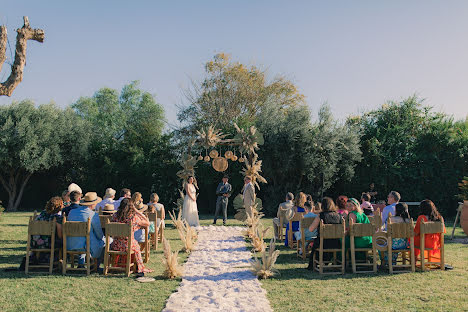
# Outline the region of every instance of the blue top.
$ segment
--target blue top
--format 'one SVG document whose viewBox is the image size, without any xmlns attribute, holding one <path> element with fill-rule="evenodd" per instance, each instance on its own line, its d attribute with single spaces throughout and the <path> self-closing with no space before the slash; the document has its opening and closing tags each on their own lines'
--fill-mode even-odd
<svg viewBox="0 0 468 312">
<path fill-rule="evenodd" d="M 78 206 L 80 207 L 71 210 L 67 219 L 67 221 L 72 221 L 87 222 L 88 218 L 92 219 L 91 220 L 90 243 L 90 250 L 92 258 L 98 258 L 101 254 L 103 248 L 105 244 L 104 240 L 104 236 L 102 230 L 99 215 L 87 207 L 85 206 Z M 67 237 L 67 250 L 86 250 L 86 237 Z"/>
<path fill-rule="evenodd" d="M 295 232 L 299 230 L 299 221 L 296 221 L 292 222 L 292 231 Z M 289 221 L 286 227 L 286 231 L 285 246 L 288 246 L 288 237 L 289 225 Z M 297 207 L 297 212 L 305 212 L 304 208 L 301 207 Z"/>
<path fill-rule="evenodd" d="M 389 213 L 391 213 L 393 217 L 394 215 L 395 217 L 396 207 L 396 203 L 394 203 L 385 207 L 384 208 L 382 212 L 382 224 L 384 227 L 385 232 L 387 229 L 387 222 Z"/>
<path fill-rule="evenodd" d="M 222 195 L 224 194 L 228 194 L 228 196 L 229 196 L 232 190 L 232 186 L 228 183 L 225 184 L 221 182 L 221 183 L 218 184 L 216 192 L 217 196 L 227 198 Z"/>
<path fill-rule="evenodd" d="M 62 215 L 64 216 L 68 216 L 68 215 L 72 209 L 79 208 L 79 207 L 83 207 L 78 204 L 74 203 L 73 203 L 68 206 L 62 209 Z"/>
</svg>

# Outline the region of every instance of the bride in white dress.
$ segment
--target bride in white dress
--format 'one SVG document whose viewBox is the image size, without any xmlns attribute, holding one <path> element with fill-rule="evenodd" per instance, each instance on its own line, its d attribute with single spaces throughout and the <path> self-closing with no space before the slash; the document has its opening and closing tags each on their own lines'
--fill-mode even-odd
<svg viewBox="0 0 468 312">
<path fill-rule="evenodd" d="M 185 187 L 185 191 L 186 195 L 185 195 L 182 213 L 182 219 L 185 219 L 190 226 L 197 227 L 200 225 L 196 200 L 196 191 L 195 187 L 193 183 L 194 181 L 194 177 L 190 176 L 187 181 Z"/>
</svg>

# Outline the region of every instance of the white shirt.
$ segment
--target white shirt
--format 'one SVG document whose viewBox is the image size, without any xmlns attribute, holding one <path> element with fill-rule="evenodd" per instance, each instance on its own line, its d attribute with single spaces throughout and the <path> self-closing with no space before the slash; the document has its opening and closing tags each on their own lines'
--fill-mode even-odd
<svg viewBox="0 0 468 312">
<path fill-rule="evenodd" d="M 114 206 L 114 210 L 118 210 L 119 207 L 122 200 L 126 198 L 124 197 L 120 197 L 119 199 L 113 202 Z"/>
<path fill-rule="evenodd" d="M 95 210 L 95 211 L 99 211 L 100 207 L 102 210 L 106 204 L 114 204 L 114 200 L 110 198 L 106 198 L 104 199 L 96 205 Z"/>
</svg>

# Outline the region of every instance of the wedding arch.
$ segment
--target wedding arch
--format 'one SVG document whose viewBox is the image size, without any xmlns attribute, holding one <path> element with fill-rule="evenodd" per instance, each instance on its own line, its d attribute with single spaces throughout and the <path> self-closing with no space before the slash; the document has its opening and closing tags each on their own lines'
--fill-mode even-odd
<svg viewBox="0 0 468 312">
<path fill-rule="evenodd" d="M 250 176 L 254 185 L 260 190 L 259 183 L 267 183 L 266 179 L 260 175 L 261 171 L 262 161 L 258 159 L 257 151 L 260 145 L 264 145 L 264 138 L 254 125 L 245 130 L 234 124 L 237 133 L 231 138 L 224 134 L 213 126 L 209 126 L 196 131 L 196 136 L 189 141 L 187 151 L 181 155 L 180 164 L 183 169 L 177 172 L 177 176 L 182 180 L 182 187 L 184 188 L 185 184 L 190 176 L 195 177 L 195 166 L 199 161 L 210 162 L 213 168 L 218 172 L 225 172 L 229 166 L 229 161 L 244 163 L 244 167 L 240 173 L 244 176 Z M 221 146 L 227 147 L 223 155 L 219 151 Z M 238 211 L 243 208 L 236 204 L 236 199 L 234 205 Z M 196 155 L 191 155 L 194 150 L 198 151 Z M 178 207 L 183 203 L 179 200 Z M 195 179 L 194 185 L 198 187 Z M 181 198 L 183 196 L 181 191 Z"/>
</svg>

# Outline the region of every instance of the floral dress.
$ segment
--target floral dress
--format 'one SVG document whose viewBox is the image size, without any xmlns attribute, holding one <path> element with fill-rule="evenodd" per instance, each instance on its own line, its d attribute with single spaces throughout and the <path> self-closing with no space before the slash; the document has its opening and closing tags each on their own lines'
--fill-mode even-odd
<svg viewBox="0 0 468 312">
<path fill-rule="evenodd" d="M 117 214 L 113 214 L 111 222 L 132 223 L 132 245 L 131 247 L 135 257 L 135 261 L 137 265 L 139 273 L 144 272 L 145 267 L 142 259 L 140 247 L 138 241 L 134 238 L 134 234 L 140 227 L 141 217 L 136 214 L 130 217 L 125 220 L 117 220 Z M 126 238 L 115 237 L 110 247 L 112 250 L 119 251 L 127 251 L 128 247 L 128 242 Z M 114 265 L 118 265 L 120 261 L 120 257 L 116 257 Z"/>
<path fill-rule="evenodd" d="M 46 235 L 33 235 L 31 241 L 31 248 L 34 249 L 47 249 L 51 247 L 51 237 Z M 58 214 L 49 214 L 44 210 L 37 216 L 35 220 L 38 221 L 50 221 L 54 219 L 55 217 L 57 224 L 62 224 L 63 220 L 63 216 Z M 55 246 L 61 246 L 62 242 L 58 237 L 56 232 L 55 237 Z"/>
</svg>

